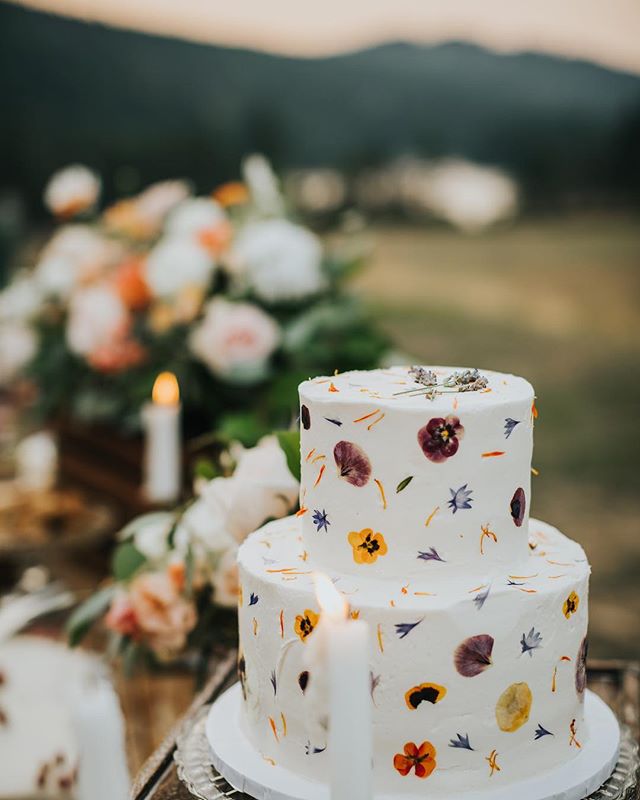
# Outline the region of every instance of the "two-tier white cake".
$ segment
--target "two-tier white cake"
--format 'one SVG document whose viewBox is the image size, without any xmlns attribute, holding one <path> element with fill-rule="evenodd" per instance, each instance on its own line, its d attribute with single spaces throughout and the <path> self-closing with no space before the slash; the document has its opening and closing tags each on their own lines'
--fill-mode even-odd
<svg viewBox="0 0 640 800">
<path fill-rule="evenodd" d="M 320 614 L 312 583 L 312 571 L 326 572 L 348 599 L 352 615 L 368 621 L 371 634 L 371 698 L 374 716 L 374 771 L 376 790 L 396 795 L 425 791 L 429 797 L 451 797 L 454 793 L 503 787 L 571 760 L 585 744 L 588 732 L 583 723 L 589 565 L 581 547 L 547 524 L 529 519 L 533 427 L 536 415 L 533 387 L 522 378 L 493 372 L 401 367 L 370 372 L 354 372 L 310 380 L 300 385 L 302 478 L 299 515 L 266 525 L 244 542 L 239 557 L 242 592 L 239 615 L 245 732 L 264 759 L 321 782 L 327 776 L 326 714 L 306 702 L 315 674 L 304 655 Z"/>
</svg>

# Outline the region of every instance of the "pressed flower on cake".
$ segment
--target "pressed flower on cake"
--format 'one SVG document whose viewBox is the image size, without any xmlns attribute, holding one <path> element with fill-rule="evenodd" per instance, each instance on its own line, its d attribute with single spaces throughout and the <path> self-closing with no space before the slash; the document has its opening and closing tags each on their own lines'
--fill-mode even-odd
<svg viewBox="0 0 640 800">
<path fill-rule="evenodd" d="M 371 463 L 367 455 L 361 447 L 355 443 L 342 440 L 334 446 L 334 459 L 339 472 L 339 476 L 352 485 L 358 487 L 362 487 L 366 485 L 370 478 L 372 470 Z"/>
<path fill-rule="evenodd" d="M 436 767 L 436 749 L 430 741 L 425 741 L 419 746 L 412 742 L 405 743 L 402 754 L 395 754 L 393 762 L 394 767 L 402 776 L 406 776 L 413 770 L 415 773 L 416 777 L 423 779 L 429 777 Z"/>
<path fill-rule="evenodd" d="M 434 463 L 440 463 L 455 455 L 459 448 L 459 442 L 465 430 L 457 416 L 449 416 L 445 418 L 439 417 L 433 418 L 423 427 L 419 430 L 417 436 L 419 444 L 425 456 Z"/>
<path fill-rule="evenodd" d="M 309 609 L 306 609 L 303 614 L 296 616 L 294 624 L 295 633 L 298 635 L 302 642 L 305 642 L 307 638 L 313 631 L 318 623 L 320 616 L 315 612 Z"/>
<path fill-rule="evenodd" d="M 348 534 L 348 541 L 352 548 L 354 561 L 359 564 L 369 564 L 374 563 L 378 558 L 387 554 L 388 550 L 385 540 L 382 534 L 378 532 L 374 533 L 373 529 L 367 528 L 358 532 L 353 531 Z"/>
<path fill-rule="evenodd" d="M 577 612 L 579 604 L 579 597 L 575 591 L 572 591 L 569 595 L 565 601 L 563 605 L 563 612 L 564 616 L 568 619 L 575 613 Z"/>
<path fill-rule="evenodd" d="M 422 702 L 427 702 L 433 704 L 437 703 L 445 697 L 447 690 L 445 687 L 434 683 L 424 683 L 417 686 L 413 687 L 405 693 L 405 701 L 409 710 L 416 710 Z"/>
</svg>

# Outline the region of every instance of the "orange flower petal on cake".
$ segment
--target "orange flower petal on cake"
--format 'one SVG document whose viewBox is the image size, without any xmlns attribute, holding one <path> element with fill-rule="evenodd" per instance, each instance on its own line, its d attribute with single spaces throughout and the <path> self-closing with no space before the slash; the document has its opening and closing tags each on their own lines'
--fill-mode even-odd
<svg viewBox="0 0 640 800">
<path fill-rule="evenodd" d="M 319 473 L 314 484 L 314 488 L 318 486 L 318 485 L 322 479 L 323 476 L 326 469 L 326 465 L 322 464 L 320 468 Z"/>
<path fill-rule="evenodd" d="M 348 541 L 353 550 L 353 557 L 356 564 L 370 564 L 375 563 L 378 558 L 387 554 L 388 548 L 382 533 L 375 532 L 370 528 L 366 528 L 360 531 L 353 531 L 348 534 Z"/>
<path fill-rule="evenodd" d="M 488 452 L 482 453 L 482 458 L 487 458 L 503 456 L 505 453 L 505 451 L 490 451 Z"/>
<path fill-rule="evenodd" d="M 337 393 L 340 391 L 335 385 L 333 382 L 331 382 L 329 387 L 328 391 L 333 393 Z"/>
<path fill-rule="evenodd" d="M 386 510 L 387 506 L 387 502 L 384 487 L 380 480 L 374 477 L 374 481 L 376 484 L 380 493 L 383 506 L 383 509 Z"/>
</svg>

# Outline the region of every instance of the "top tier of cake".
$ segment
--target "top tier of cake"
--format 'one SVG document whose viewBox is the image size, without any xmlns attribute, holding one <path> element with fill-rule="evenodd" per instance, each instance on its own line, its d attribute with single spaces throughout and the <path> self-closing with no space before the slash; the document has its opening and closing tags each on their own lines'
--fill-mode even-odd
<svg viewBox="0 0 640 800">
<path fill-rule="evenodd" d="M 484 579 L 500 573 L 514 573 L 527 556 L 534 399 L 533 387 L 524 379 L 512 375 L 480 370 L 481 379 L 472 385 L 464 368 L 426 367 L 417 375 L 405 366 L 366 372 L 350 372 L 306 381 L 300 385 L 301 455 L 301 510 L 305 548 L 315 564 L 346 574 L 360 574 L 395 579 L 429 575 L 437 583 L 472 574 Z"/>
</svg>

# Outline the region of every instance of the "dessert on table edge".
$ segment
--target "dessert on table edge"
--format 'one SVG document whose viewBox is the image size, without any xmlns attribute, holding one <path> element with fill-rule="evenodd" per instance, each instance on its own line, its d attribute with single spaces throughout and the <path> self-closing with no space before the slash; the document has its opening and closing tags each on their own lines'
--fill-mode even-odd
<svg viewBox="0 0 640 800">
<path fill-rule="evenodd" d="M 300 513 L 272 523 L 253 533 L 240 549 L 239 664 L 243 695 L 242 727 L 262 757 L 310 779 L 327 780 L 326 712 L 307 702 L 314 671 L 304 654 L 320 613 L 311 576 L 314 571 L 326 572 L 349 601 L 351 615 L 368 621 L 371 638 L 371 696 L 374 724 L 374 782 L 377 791 L 399 795 L 425 791 L 432 797 L 504 787 L 568 762 L 579 753 L 589 734 L 583 718 L 586 669 L 589 564 L 581 547 L 548 524 L 530 518 L 532 440 L 536 412 L 533 388 L 525 379 L 508 374 L 434 366 L 351 372 L 306 381 L 300 386 L 301 476 Z"/>
</svg>

